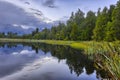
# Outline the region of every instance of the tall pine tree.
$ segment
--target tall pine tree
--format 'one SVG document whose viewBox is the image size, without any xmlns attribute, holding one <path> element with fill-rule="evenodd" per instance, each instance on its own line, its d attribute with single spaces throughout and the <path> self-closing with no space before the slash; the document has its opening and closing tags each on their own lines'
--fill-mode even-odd
<svg viewBox="0 0 120 80">
<path fill-rule="evenodd" d="M 99 41 L 104 40 L 106 32 L 105 34 L 106 30 L 106 28 L 108 21 L 108 10 L 106 6 L 100 14 L 99 14 L 96 22 L 96 26 L 94 30 L 94 34 L 93 38 L 97 41 Z"/>
</svg>

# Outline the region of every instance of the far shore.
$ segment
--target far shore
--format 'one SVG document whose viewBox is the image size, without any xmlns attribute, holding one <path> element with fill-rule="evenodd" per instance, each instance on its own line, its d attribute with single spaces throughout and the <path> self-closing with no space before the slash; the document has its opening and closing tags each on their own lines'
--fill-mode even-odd
<svg viewBox="0 0 120 80">
<path fill-rule="evenodd" d="M 84 51 L 88 51 L 85 53 L 90 54 L 87 52 L 93 53 L 91 54 L 96 53 L 96 51 L 102 47 L 101 52 L 106 51 L 108 46 L 108 43 L 112 45 L 114 45 L 112 44 L 116 42 L 102 42 L 88 41 L 70 41 L 56 40 L 42 40 L 28 39 L 14 39 L 4 38 L 0 38 L 0 42 L 16 42 L 20 43 L 18 42 L 32 43 L 44 43 L 54 45 L 60 45 L 69 46 L 75 49 L 83 49 Z"/>
</svg>

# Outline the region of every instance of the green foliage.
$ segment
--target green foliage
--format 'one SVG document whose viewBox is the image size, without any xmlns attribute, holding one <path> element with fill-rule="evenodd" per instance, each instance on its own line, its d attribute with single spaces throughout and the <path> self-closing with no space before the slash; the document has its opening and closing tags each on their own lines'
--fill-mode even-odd
<svg viewBox="0 0 120 80">
<path fill-rule="evenodd" d="M 9 32 L 8 32 L 6 36 L 3 37 L 10 38 L 17 38 L 18 37 L 17 33 Z M 4 35 L 5 35 L 5 34 L 4 33 Z"/>
<path fill-rule="evenodd" d="M 72 26 L 72 30 L 70 34 L 71 41 L 72 40 L 77 40 L 78 32 L 78 28 L 77 24 L 73 23 Z"/>
<path fill-rule="evenodd" d="M 115 40 L 114 35 L 115 37 L 115 32 L 112 26 L 113 25 L 112 22 L 108 22 L 107 25 L 106 33 L 106 37 L 105 40 L 108 41 L 114 41 Z"/>
<path fill-rule="evenodd" d="M 108 10 L 106 6 L 100 14 L 99 14 L 96 22 L 96 26 L 94 30 L 94 34 L 93 38 L 98 41 L 104 40 L 105 36 L 106 32 L 105 34 L 108 20 Z"/>
<path fill-rule="evenodd" d="M 107 51 L 103 53 L 105 54 L 101 54 L 96 57 L 98 57 L 97 60 L 96 58 L 97 64 L 101 69 L 102 69 L 106 70 L 109 74 L 109 76 L 110 76 L 112 80 L 119 80 L 120 78 L 120 43 L 116 41 L 117 42 L 111 43 L 107 43 L 106 46 L 102 46 L 100 47 L 103 49 L 105 48 L 103 47 L 107 47 L 106 48 Z M 99 62 L 98 59 L 98 58 L 99 58 Z"/>
<path fill-rule="evenodd" d="M 106 34 L 106 39 L 107 41 L 111 41 L 120 40 L 120 1 L 118 1 L 116 6 L 111 6 L 109 11 L 111 14 L 112 15 L 109 14 L 111 18 L 111 20 L 112 21 L 108 22 L 107 27 L 106 31 L 107 29 Z"/>
<path fill-rule="evenodd" d="M 39 32 L 39 29 L 37 27 L 36 30 L 32 32 L 32 36 L 33 36 Z"/>
<path fill-rule="evenodd" d="M 113 25 L 112 26 L 115 33 L 115 36 L 114 37 L 118 40 L 120 40 L 120 0 L 119 2 L 118 0 L 117 5 L 113 11 L 112 20 Z"/>
<path fill-rule="evenodd" d="M 87 13 L 87 16 L 84 22 L 85 23 L 82 33 L 82 38 L 81 36 L 82 40 L 92 40 L 93 32 L 94 27 L 95 28 L 96 17 L 94 12 L 90 11 Z"/>
<path fill-rule="evenodd" d="M 5 33 L 0 33 L 0 38 L 4 38 L 5 37 Z"/>
</svg>

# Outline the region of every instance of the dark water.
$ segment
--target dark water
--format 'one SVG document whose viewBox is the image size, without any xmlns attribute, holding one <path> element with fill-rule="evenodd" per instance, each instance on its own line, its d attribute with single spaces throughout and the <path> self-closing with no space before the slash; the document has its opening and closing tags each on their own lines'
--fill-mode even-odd
<svg viewBox="0 0 120 80">
<path fill-rule="evenodd" d="M 0 80 L 101 80 L 102 73 L 93 66 L 94 64 L 92 60 L 92 59 L 86 55 L 82 53 L 84 52 L 81 50 L 76 50 L 66 46 L 59 46 L 49 45 L 37 43 L 15 43 L 0 43 Z"/>
</svg>

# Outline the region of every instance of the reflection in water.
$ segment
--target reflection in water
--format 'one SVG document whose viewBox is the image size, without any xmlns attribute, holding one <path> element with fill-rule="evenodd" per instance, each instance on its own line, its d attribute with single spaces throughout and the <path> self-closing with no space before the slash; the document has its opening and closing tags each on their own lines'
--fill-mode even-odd
<svg viewBox="0 0 120 80">
<path fill-rule="evenodd" d="M 95 63 L 91 60 L 90 60 L 88 56 L 84 54 L 82 50 L 76 50 L 66 46 L 61 46 L 49 45 L 37 43 L 30 44 L 28 43 L 0 43 L 0 80 L 100 80 L 100 72 L 99 74 L 93 65 Z"/>
</svg>

